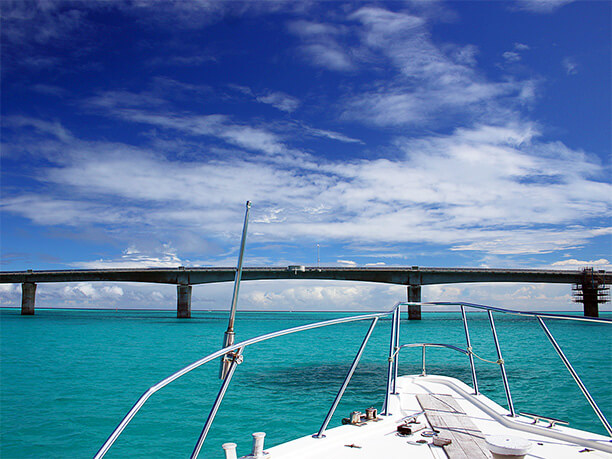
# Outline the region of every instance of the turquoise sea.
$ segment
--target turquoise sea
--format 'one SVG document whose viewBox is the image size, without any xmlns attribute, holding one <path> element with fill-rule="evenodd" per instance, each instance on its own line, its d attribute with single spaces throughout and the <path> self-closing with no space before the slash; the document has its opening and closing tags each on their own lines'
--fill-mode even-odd
<svg viewBox="0 0 612 459">
<path fill-rule="evenodd" d="M 181 368 L 219 348 L 227 323 L 227 312 L 194 312 L 192 320 L 176 319 L 174 311 L 37 310 L 35 316 L 21 316 L 18 309 L 0 309 L 0 458 L 91 458 L 145 389 Z M 200 457 L 223 458 L 221 443 L 232 441 L 238 443 L 238 455 L 249 453 L 252 431 L 266 431 L 266 447 L 317 431 L 368 328 L 369 321 L 341 325 L 284 337 L 247 348 L 204 446 Z M 572 427 L 606 433 L 534 319 L 494 314 L 516 410 L 534 412 L 570 421 Z M 153 395 L 105 457 L 114 458 L 189 457 L 219 388 L 217 360 L 197 369 Z M 546 320 L 549 327 L 607 417 L 612 418 L 612 325 Z M 390 320 L 381 320 L 375 331 L 353 378 L 329 428 L 336 426 L 350 411 L 374 405 L 380 409 L 384 394 Z M 466 347 L 460 313 L 423 313 L 423 321 L 402 321 L 401 342 L 443 342 Z M 351 314 L 311 312 L 238 312 L 236 324 L 237 341 L 276 330 Z M 453 376 L 471 384 L 467 357 L 445 349 L 432 349 L 427 352 L 428 372 Z M 488 360 L 497 360 L 486 313 L 469 313 L 468 318 L 475 352 Z M 498 365 L 476 361 L 481 391 L 499 403 L 506 406 Z M 420 373 L 421 349 L 403 350 L 400 356 L 400 374 Z"/>
</svg>

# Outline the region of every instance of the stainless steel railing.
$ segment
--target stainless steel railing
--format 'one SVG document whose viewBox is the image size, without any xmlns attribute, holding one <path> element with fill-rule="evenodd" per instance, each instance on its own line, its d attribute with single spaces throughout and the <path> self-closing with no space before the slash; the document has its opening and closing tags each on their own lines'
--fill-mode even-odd
<svg viewBox="0 0 612 459">
<path fill-rule="evenodd" d="M 612 319 L 585 317 L 562 314 L 543 313 L 524 311 L 517 311 L 472 303 L 458 302 L 426 302 L 416 303 L 410 302 L 409 305 L 459 306 L 461 309 L 468 351 L 448 345 L 441 346 L 468 353 L 475 394 L 478 394 L 478 386 L 473 358 L 474 354 L 472 350 L 465 311 L 467 307 L 486 311 L 488 316 L 498 358 L 495 363 L 499 364 L 510 415 L 514 417 L 516 413 L 513 404 L 510 389 L 497 333 L 494 322 L 492 313 L 496 312 L 513 315 L 529 316 L 536 318 L 555 351 L 559 356 L 609 435 L 612 437 L 612 427 L 569 361 L 543 321 L 543 318 L 612 324 Z M 423 372 L 425 372 L 425 351 L 427 345 L 421 344 L 423 348 Z M 409 347 L 405 345 L 400 347 Z"/>
<path fill-rule="evenodd" d="M 389 415 L 389 400 L 391 395 L 396 393 L 396 384 L 398 377 L 398 359 L 400 350 L 406 348 L 422 347 L 422 359 L 423 375 L 425 375 L 425 353 L 427 347 L 437 347 L 446 348 L 463 353 L 469 357 L 474 393 L 478 394 L 478 384 L 473 356 L 477 356 L 472 349 L 465 308 L 481 309 L 487 312 L 498 358 L 496 362 L 500 367 L 505 392 L 511 416 L 516 416 L 511 396 L 510 389 L 492 312 L 536 317 L 552 345 L 611 437 L 612 429 L 609 423 L 544 323 L 543 318 L 550 318 L 611 324 L 612 320 L 559 314 L 537 313 L 505 309 L 471 303 L 457 302 L 440 302 L 412 303 L 396 303 L 390 311 L 334 319 L 291 328 L 266 334 L 225 347 L 189 365 L 149 388 L 138 400 L 107 439 L 93 458 L 97 459 L 103 457 L 133 418 L 152 395 L 172 382 L 206 363 L 223 356 L 230 356 L 229 367 L 215 401 L 192 453 L 191 458 L 197 458 L 236 369 L 241 362 L 245 348 L 257 343 L 291 334 L 338 324 L 367 320 L 371 320 L 371 324 L 362 342 L 350 368 L 318 432 L 312 437 L 325 438 L 324 433 L 352 377 L 368 341 L 379 319 L 386 316 L 392 315 L 385 399 L 381 415 Z M 467 350 L 447 343 L 421 343 L 399 344 L 399 335 L 401 306 L 415 305 L 458 306 L 461 310 L 467 346 Z"/>
<path fill-rule="evenodd" d="M 393 315 L 394 330 L 398 329 L 394 326 L 399 320 L 399 308 L 406 303 L 397 303 L 390 311 L 335 319 L 304 325 L 266 334 L 225 347 L 183 368 L 150 388 L 141 396 L 104 443 L 94 457 L 96 459 L 103 457 L 126 427 L 150 397 L 156 392 L 182 376 L 211 361 L 228 354 L 232 355 L 231 363 L 215 401 L 193 451 L 191 457 L 196 458 L 199 453 L 235 370 L 241 360 L 244 349 L 253 344 L 291 334 L 338 324 L 367 320 L 371 320 L 372 322 L 352 365 L 334 402 L 319 431 L 316 436 L 320 438 L 324 437 L 324 432 L 352 376 L 368 340 L 379 318 Z M 392 344 L 397 342 L 397 336 L 394 341 L 392 337 Z M 397 363 L 397 355 L 394 362 Z M 389 388 L 391 382 L 387 382 Z"/>
</svg>

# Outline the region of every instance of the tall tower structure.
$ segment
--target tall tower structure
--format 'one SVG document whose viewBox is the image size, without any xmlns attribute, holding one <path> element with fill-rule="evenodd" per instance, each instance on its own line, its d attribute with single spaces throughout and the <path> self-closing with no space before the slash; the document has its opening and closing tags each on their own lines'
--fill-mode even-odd
<svg viewBox="0 0 612 459">
<path fill-rule="evenodd" d="M 574 301 L 583 304 L 584 312 L 584 316 L 599 317 L 599 304 L 603 304 L 609 302 L 609 287 L 606 286 L 602 274 L 606 271 L 596 271 L 592 268 L 584 268 L 582 278 L 580 283 L 574 285 L 573 289 Z"/>
</svg>

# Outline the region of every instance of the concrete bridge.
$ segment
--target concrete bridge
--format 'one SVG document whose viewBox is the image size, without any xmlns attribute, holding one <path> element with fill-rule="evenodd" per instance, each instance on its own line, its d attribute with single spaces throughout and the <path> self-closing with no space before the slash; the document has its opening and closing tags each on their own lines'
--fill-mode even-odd
<svg viewBox="0 0 612 459">
<path fill-rule="evenodd" d="M 612 282 L 612 273 L 590 269 L 575 271 L 563 271 L 519 269 L 443 268 L 401 267 L 354 268 L 289 266 L 285 267 L 259 267 L 243 268 L 241 280 L 288 279 L 311 279 L 360 281 L 406 285 L 408 301 L 421 302 L 421 285 L 486 282 L 558 283 L 574 285 L 576 301 L 584 304 L 584 315 L 598 317 L 598 304 L 606 301 L 607 286 Z M 35 295 L 37 283 L 50 282 L 94 282 L 98 281 L 115 282 L 139 282 L 173 284 L 177 285 L 177 318 L 187 318 L 191 317 L 191 297 L 192 285 L 234 281 L 236 269 L 219 267 L 201 268 L 178 267 L 174 268 L 73 270 L 0 272 L 0 283 L 22 283 L 22 315 L 32 315 L 35 310 Z M 420 319 L 421 313 L 420 306 L 410 306 L 409 318 Z"/>
</svg>

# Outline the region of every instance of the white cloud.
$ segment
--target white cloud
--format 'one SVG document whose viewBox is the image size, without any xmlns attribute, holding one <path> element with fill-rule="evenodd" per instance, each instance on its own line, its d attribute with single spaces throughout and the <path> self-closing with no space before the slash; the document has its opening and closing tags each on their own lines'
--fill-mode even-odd
<svg viewBox="0 0 612 459">
<path fill-rule="evenodd" d="M 459 64 L 473 66 L 477 65 L 476 57 L 479 51 L 477 47 L 473 45 L 467 45 L 456 49 L 452 54 L 455 61 Z"/>
<path fill-rule="evenodd" d="M 127 91 L 115 90 L 101 92 L 85 101 L 85 105 L 89 107 L 112 110 L 116 109 L 120 107 L 124 109 L 129 108 L 152 107 L 160 106 L 166 103 L 164 99 L 153 94 L 145 92 L 137 93 Z"/>
<path fill-rule="evenodd" d="M 249 97 L 261 103 L 270 105 L 284 112 L 291 113 L 301 106 L 301 101 L 298 99 L 281 91 L 272 91 L 270 90 L 259 93 L 246 86 L 234 84 L 228 84 L 227 86 L 231 89 Z"/>
<path fill-rule="evenodd" d="M 562 63 L 563 67 L 565 70 L 567 75 L 573 75 L 578 73 L 578 67 L 579 67 L 575 59 L 571 57 L 567 57 L 563 59 Z"/>
<path fill-rule="evenodd" d="M 198 55 L 169 56 L 165 56 L 162 58 L 154 58 L 149 61 L 149 64 L 155 66 L 201 66 L 207 63 L 216 62 L 217 60 L 214 56 L 210 56 L 198 54 Z"/>
<path fill-rule="evenodd" d="M 402 286 L 398 289 L 393 286 L 377 286 L 372 284 L 348 282 L 328 281 L 317 283 L 310 281 L 289 281 L 283 282 L 266 283 L 266 288 L 262 289 L 261 284 L 254 282 L 244 284 L 244 290 L 241 286 L 241 307 L 253 309 L 314 310 L 351 310 L 356 311 L 389 309 L 397 300 L 397 291 L 403 291 Z"/>
<path fill-rule="evenodd" d="M 63 39 L 78 29 L 86 27 L 87 21 L 85 12 L 77 8 L 64 8 L 61 1 L 32 3 L 19 1 L 3 1 L 2 16 L 3 28 L 2 33 L 4 41 L 11 45 L 15 45 L 27 48 L 32 44 L 45 44 L 54 40 Z"/>
<path fill-rule="evenodd" d="M 124 295 L 124 290 L 120 287 L 115 285 L 96 287 L 90 283 L 77 283 L 76 285 L 72 284 L 64 286 L 62 290 L 62 296 L 66 299 L 106 300 L 116 300 Z"/>
<path fill-rule="evenodd" d="M 406 286 L 340 281 L 289 281 L 250 281 L 242 283 L 238 310 L 344 310 L 355 311 L 388 310 L 396 301 L 406 301 Z M 39 284 L 37 291 L 37 307 L 84 307 L 107 308 L 124 307 L 136 309 L 147 308 L 172 310 L 176 309 L 176 285 L 155 285 L 132 283 L 100 283 L 60 284 Z M 581 305 L 573 303 L 570 286 L 554 284 L 524 284 L 503 283 L 499 284 L 455 284 L 422 286 L 422 301 L 462 301 L 520 310 L 557 311 L 581 311 Z M 192 294 L 192 310 L 227 310 L 231 297 L 232 284 L 228 282 L 220 284 L 208 284 L 194 287 Z M 0 304 L 4 307 L 20 307 L 21 294 L 19 285 L 0 285 Z M 438 311 L 448 309 L 436 306 L 424 306 L 423 311 Z M 599 310 L 610 310 L 610 304 L 604 306 Z"/>
<path fill-rule="evenodd" d="M 111 308 L 144 309 L 176 309 L 176 285 L 154 285 L 139 283 L 81 282 L 68 284 L 56 283 L 39 283 L 36 294 L 36 309 L 61 307 L 74 308 L 91 308 L 106 309 Z M 14 285 L 9 294 L 5 289 L 0 288 L 0 306 L 5 307 L 20 307 L 21 295 L 20 285 Z M 203 308 L 207 301 L 206 294 L 194 299 L 192 303 L 197 308 Z M 221 290 L 212 288 L 216 292 Z M 198 292 L 197 286 L 194 291 Z"/>
<path fill-rule="evenodd" d="M 26 217 L 41 225 L 101 225 L 133 231 L 163 231 L 177 239 L 181 233 L 202 233 L 224 238 L 235 237 L 246 200 L 253 200 L 251 235 L 256 242 L 304 240 L 352 241 L 357 244 L 384 243 L 400 244 L 413 242 L 443 245 L 458 251 L 475 251 L 493 254 L 547 253 L 581 246 L 607 231 L 605 216 L 609 215 L 611 188 L 599 163 L 580 151 L 572 150 L 560 143 L 540 141 L 536 127 L 529 123 L 459 129 L 450 135 L 413 139 L 397 139 L 395 159 L 357 159 L 352 162 L 279 156 L 272 162 L 267 155 L 228 157 L 191 161 L 169 160 L 157 154 L 123 145 L 85 142 L 67 137 L 67 141 L 44 141 L 44 148 L 55 165 L 39 171 L 38 177 L 52 192 L 4 195 L 3 210 Z M 131 253 L 129 259 L 93 261 L 87 266 L 107 266 L 116 262 L 124 266 L 177 266 L 181 259 L 148 252 L 146 256 Z M 183 119 L 187 125 L 197 124 L 201 117 Z M 37 148 L 37 139 L 27 139 L 28 148 Z M 601 170 L 601 178 L 592 175 Z"/>
<path fill-rule="evenodd" d="M 351 56 L 343 45 L 339 41 L 347 32 L 347 28 L 336 25 L 311 22 L 302 20 L 290 23 L 287 30 L 303 39 L 304 44 L 299 47 L 299 50 L 306 60 L 312 65 L 322 67 L 330 70 L 343 72 L 353 70 L 355 67 Z"/>
<path fill-rule="evenodd" d="M 51 135 L 64 142 L 68 142 L 76 140 L 73 136 L 71 132 L 60 123 L 56 121 L 55 122 L 28 117 L 18 115 L 18 116 L 3 117 L 3 126 L 15 129 L 26 128 L 34 128 L 38 133 Z"/>
<path fill-rule="evenodd" d="M 302 52 L 313 65 L 323 67 L 335 71 L 348 71 L 354 69 L 354 65 L 351 59 L 340 46 L 331 43 L 327 44 L 314 43 L 300 47 Z"/>
<path fill-rule="evenodd" d="M 568 259 L 555 262 L 550 265 L 556 269 L 568 269 L 572 270 L 583 269 L 588 267 L 592 267 L 596 270 L 601 269 L 608 270 L 612 270 L 612 263 L 608 259 L 603 258 L 596 260 L 585 261 L 574 259 Z"/>
<path fill-rule="evenodd" d="M 361 140 L 350 137 L 338 132 L 326 130 L 318 129 L 306 126 L 303 126 L 309 134 L 318 137 L 326 138 L 343 142 L 348 143 L 357 143 L 364 144 Z"/>
<path fill-rule="evenodd" d="M 288 30 L 294 34 L 306 38 L 332 37 L 345 33 L 341 27 L 329 24 L 319 23 L 311 21 L 302 20 L 299 20 L 288 23 Z"/>
<path fill-rule="evenodd" d="M 536 13 L 550 13 L 567 4 L 571 3 L 576 0 L 517 0 L 517 5 L 519 9 L 528 11 Z"/>
<path fill-rule="evenodd" d="M 40 225 L 77 225 L 93 223 L 118 224 L 122 221 L 128 221 L 126 212 L 119 208 L 114 209 L 103 203 L 97 203 L 85 200 L 66 199 L 36 194 L 24 194 L 13 197 L 7 197 L 2 206 L 4 210 L 21 215 Z M 136 219 L 132 218 L 131 224 L 136 223 Z"/>
<path fill-rule="evenodd" d="M 91 261 L 70 262 L 72 266 L 84 269 L 100 269 L 123 268 L 171 268 L 181 266 L 185 264 L 171 247 L 167 246 L 157 251 L 159 253 L 142 253 L 132 247 L 126 249 L 120 259 L 108 260 L 110 259 L 102 259 Z"/>
<path fill-rule="evenodd" d="M 354 57 L 353 61 L 372 67 L 372 65 L 396 72 L 391 78 L 375 82 L 370 89 L 358 91 L 345 99 L 342 118 L 384 126 L 416 125 L 443 126 L 447 118 L 463 114 L 475 119 L 502 120 L 514 117 L 511 111 L 513 104 L 524 104 L 533 93 L 534 81 L 523 81 L 509 80 L 497 82 L 488 80 L 473 69 L 477 48 L 471 44 L 459 49 L 449 45 L 437 45 L 431 38 L 425 21 L 418 16 L 372 7 L 363 7 L 348 17 L 356 23 L 355 27 L 359 40 L 357 45 L 347 46 L 343 53 Z M 520 58 L 518 52 L 513 51 L 505 56 L 516 60 Z M 516 44 L 521 50 L 526 45 Z M 525 91 L 527 85 L 531 90 Z"/>
<path fill-rule="evenodd" d="M 502 57 L 509 63 L 513 63 L 517 62 L 521 60 L 521 57 L 519 53 L 512 51 L 508 51 L 503 53 Z"/>
<path fill-rule="evenodd" d="M 527 45 L 522 43 L 515 42 L 512 50 L 504 52 L 502 56 L 507 64 L 514 64 L 522 60 L 522 53 L 529 50 L 531 48 Z"/>
<path fill-rule="evenodd" d="M 353 267 L 357 266 L 357 264 L 355 261 L 349 260 L 345 260 L 339 259 L 338 258 L 337 263 L 344 266 Z"/>
<path fill-rule="evenodd" d="M 422 286 L 422 296 L 424 301 L 464 301 L 510 309 L 533 311 L 582 311 L 582 306 L 573 302 L 571 289 L 569 285 L 550 284 L 492 283 L 476 283 L 474 284 L 440 285 Z M 441 310 L 448 309 L 432 306 L 424 310 Z"/>
<path fill-rule="evenodd" d="M 232 123 L 227 116 L 218 114 L 199 116 L 189 116 L 159 113 L 151 113 L 143 110 L 117 107 L 109 110 L 110 114 L 131 122 L 146 124 L 166 129 L 170 129 L 184 132 L 198 136 L 208 136 L 221 139 L 233 145 L 251 150 L 264 152 L 270 155 L 289 153 L 279 136 L 265 129 Z"/>
<path fill-rule="evenodd" d="M 406 286 L 359 282 L 337 281 L 288 280 L 284 281 L 246 281 L 241 284 L 239 310 L 344 310 L 355 311 L 388 310 L 396 301 L 406 301 Z M 422 301 L 463 301 L 512 309 L 538 311 L 580 311 L 583 306 L 573 303 L 570 285 L 552 284 L 490 283 L 427 285 L 422 287 Z M 107 308 L 124 307 L 137 309 L 148 308 L 174 310 L 176 306 L 176 286 L 135 283 L 82 282 L 74 284 L 39 284 L 37 291 L 37 307 L 86 307 Z M 217 284 L 195 285 L 192 294 L 192 310 L 227 310 L 231 297 L 232 282 Z M 20 307 L 21 287 L 16 284 L 0 285 L 0 304 L 4 307 Z M 457 308 L 434 306 L 424 306 L 423 311 L 439 311 Z M 599 310 L 610 310 L 610 304 L 604 306 Z M 596 260 L 592 266 L 603 260 Z"/>
<path fill-rule="evenodd" d="M 290 113 L 296 110 L 300 105 L 300 101 L 296 98 L 282 92 L 268 92 L 266 95 L 258 96 L 257 99 L 260 102 L 271 105 L 279 110 L 284 111 Z"/>
</svg>

